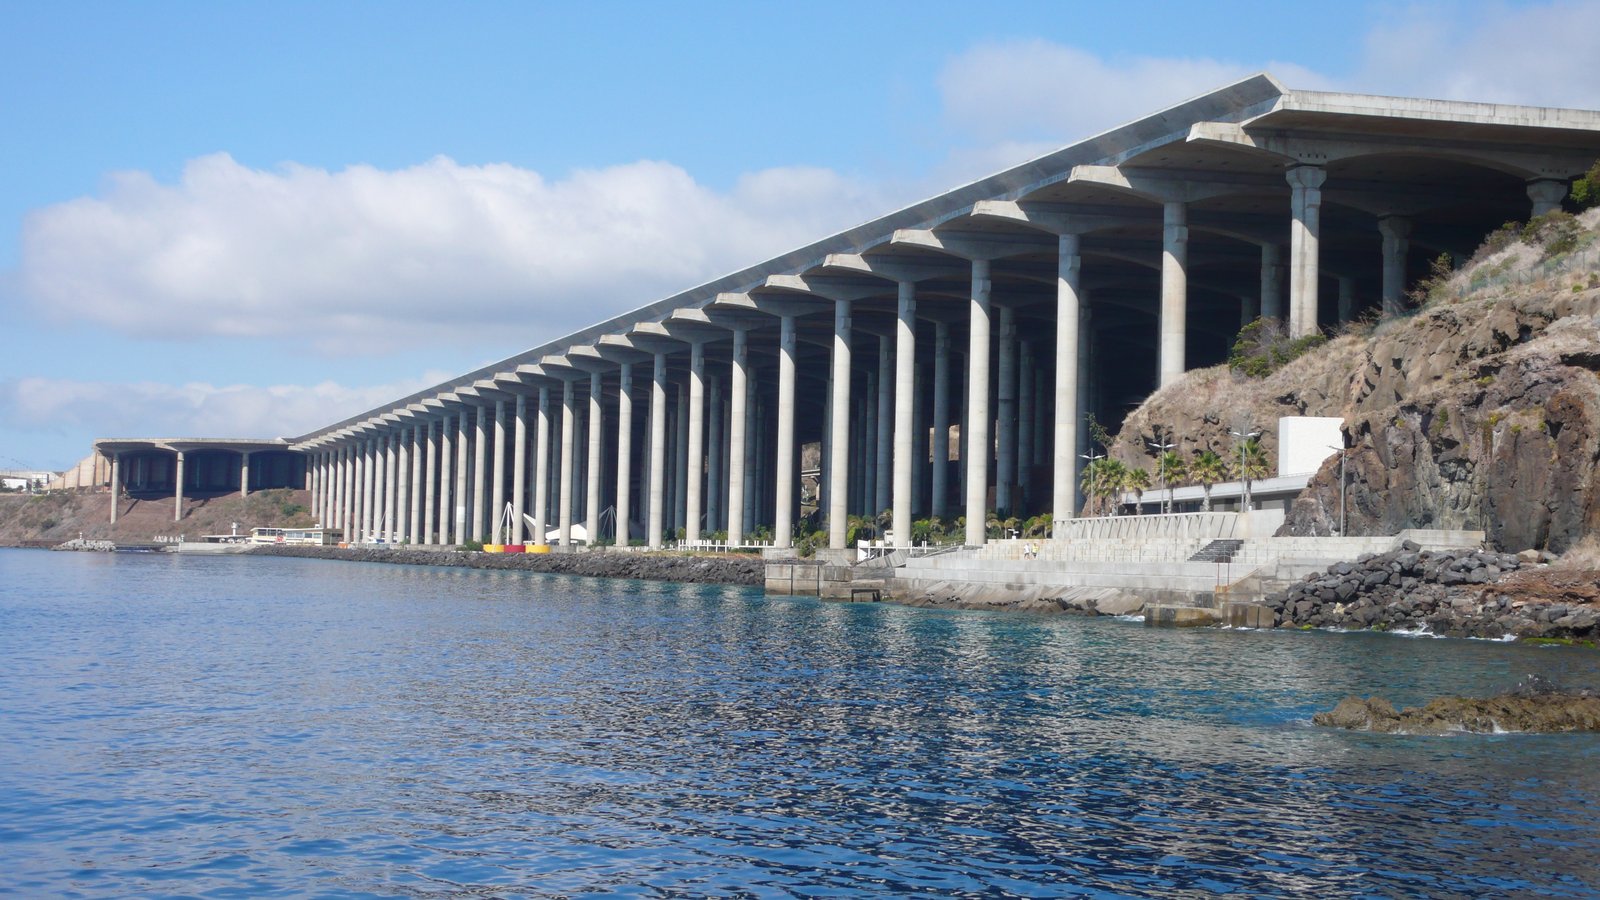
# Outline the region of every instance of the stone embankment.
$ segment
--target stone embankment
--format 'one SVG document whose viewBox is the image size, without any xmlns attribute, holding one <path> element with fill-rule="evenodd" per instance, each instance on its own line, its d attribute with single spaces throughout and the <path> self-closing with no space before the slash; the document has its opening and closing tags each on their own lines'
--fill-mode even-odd
<svg viewBox="0 0 1600 900">
<path fill-rule="evenodd" d="M 360 548 L 264 546 L 250 549 L 252 554 L 352 561 L 531 571 L 582 576 L 728 585 L 757 586 L 762 584 L 764 567 L 759 557 L 711 556 L 660 553 L 586 552 L 538 554 L 499 554 L 438 549 L 406 548 Z"/>
<path fill-rule="evenodd" d="M 117 549 L 115 542 L 103 540 L 92 540 L 79 538 L 70 540 L 54 546 L 50 549 L 61 551 L 113 552 Z"/>
<path fill-rule="evenodd" d="M 1580 602 L 1562 602 L 1519 589 L 1519 583 L 1535 582 L 1549 557 L 1530 552 L 1519 555 L 1481 551 L 1426 552 L 1408 541 L 1398 550 L 1338 563 L 1319 573 L 1313 573 L 1287 591 L 1268 594 L 1266 601 L 1279 627 L 1421 631 L 1449 637 L 1595 639 L 1600 621 L 1600 607 Z M 1532 577 L 1511 580 L 1512 572 Z"/>
<path fill-rule="evenodd" d="M 1420 735 L 1435 735 L 1456 732 L 1490 733 L 1513 732 L 1548 733 L 1600 730 L 1600 698 L 1590 693 L 1559 691 L 1537 679 L 1510 692 L 1491 698 L 1448 697 L 1434 699 L 1423 706 L 1396 710 L 1390 702 L 1380 697 L 1345 697 L 1333 711 L 1315 714 L 1313 724 L 1354 730 Z"/>
</svg>

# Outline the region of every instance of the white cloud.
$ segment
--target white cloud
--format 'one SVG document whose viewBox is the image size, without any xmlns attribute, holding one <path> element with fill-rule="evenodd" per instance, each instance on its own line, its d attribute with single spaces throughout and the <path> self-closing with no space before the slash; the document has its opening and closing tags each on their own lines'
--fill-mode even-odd
<svg viewBox="0 0 1600 900">
<path fill-rule="evenodd" d="M 510 165 L 463 166 L 445 157 L 393 172 L 360 165 L 335 172 L 295 165 L 264 172 L 219 154 L 192 160 L 174 185 L 137 172 L 115 175 L 101 194 L 36 210 L 25 221 L 15 289 L 35 310 L 64 322 L 98 324 L 129 335 L 174 338 L 249 336 L 309 341 L 325 354 L 381 353 L 434 341 L 481 340 L 485 328 L 512 329 L 528 347 L 816 239 L 878 213 L 885 204 L 873 192 L 823 168 L 779 168 L 746 175 L 727 193 L 709 189 L 676 165 L 648 161 L 575 173 L 558 182 Z"/>
<path fill-rule="evenodd" d="M 1030 149 L 1042 140 L 1058 147 L 1138 118 L 1268 68 L 1302 87 L 1317 87 L 1325 81 L 1304 68 L 1287 64 L 1251 64 L 1200 57 L 1138 57 L 1108 60 L 1090 51 L 1039 39 L 980 43 L 949 61 L 938 79 L 946 120 L 956 129 L 991 147 L 1018 141 Z"/>
<path fill-rule="evenodd" d="M 1593 108 L 1600 97 L 1600 52 L 1595 51 L 1594 36 L 1600 33 L 1600 2 L 1584 0 L 1531 5 L 1471 4 L 1425 4 L 1400 9 L 1373 27 L 1367 35 L 1361 64 L 1349 81 L 1352 89 L 1444 99 Z"/>
<path fill-rule="evenodd" d="M 426 372 L 414 379 L 396 383 L 351 388 L 328 382 L 307 386 L 214 385 L 197 381 L 178 385 L 149 382 L 120 383 L 29 377 L 0 382 L 0 421 L 8 432 L 88 433 L 98 437 L 294 437 L 412 393 L 448 378 L 450 373 Z"/>
</svg>

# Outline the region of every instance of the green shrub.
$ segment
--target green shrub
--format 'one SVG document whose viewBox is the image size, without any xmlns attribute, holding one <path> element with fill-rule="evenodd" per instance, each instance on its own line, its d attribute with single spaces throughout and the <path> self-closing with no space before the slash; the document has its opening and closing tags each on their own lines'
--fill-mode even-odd
<svg viewBox="0 0 1600 900">
<path fill-rule="evenodd" d="M 1448 253 L 1442 253 L 1431 262 L 1428 276 L 1419 281 L 1407 295 L 1415 307 L 1421 307 L 1444 299 L 1447 295 L 1448 283 L 1454 273 L 1453 261 Z"/>
<path fill-rule="evenodd" d="M 1522 237 L 1525 242 L 1542 248 L 1544 258 L 1549 258 L 1570 252 L 1576 248 L 1579 235 L 1582 230 L 1574 216 L 1562 210 L 1553 210 L 1529 221 L 1523 230 Z"/>
<path fill-rule="evenodd" d="M 1600 160 L 1597 160 L 1584 176 L 1576 179 L 1572 186 L 1570 194 L 1570 201 L 1575 208 L 1580 211 L 1600 205 Z"/>
<path fill-rule="evenodd" d="M 1283 366 L 1327 342 L 1325 334 L 1317 333 L 1291 339 L 1280 321 L 1272 319 L 1258 319 L 1240 330 L 1228 362 L 1232 370 L 1251 377 L 1265 377 Z"/>
<path fill-rule="evenodd" d="M 478 540 L 468 540 L 458 545 L 456 549 L 461 551 L 474 552 L 481 552 L 483 549 L 483 542 Z"/>
</svg>

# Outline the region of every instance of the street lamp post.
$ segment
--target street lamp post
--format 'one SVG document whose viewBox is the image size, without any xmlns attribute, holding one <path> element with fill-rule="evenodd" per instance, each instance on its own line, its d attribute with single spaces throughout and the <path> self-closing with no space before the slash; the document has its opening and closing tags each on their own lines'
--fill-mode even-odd
<svg viewBox="0 0 1600 900">
<path fill-rule="evenodd" d="M 1090 481 L 1089 496 L 1091 505 L 1095 496 L 1096 474 L 1093 465 L 1095 461 L 1106 457 L 1102 454 L 1094 454 L 1092 450 L 1089 454 L 1081 454 L 1080 456 L 1089 462 Z"/>
<path fill-rule="evenodd" d="M 1176 445 L 1172 443 L 1162 443 L 1158 441 L 1147 441 L 1148 445 L 1158 450 L 1158 477 L 1161 483 L 1164 499 L 1162 504 L 1163 514 L 1171 514 L 1171 493 L 1167 486 L 1165 471 L 1166 454 L 1172 450 Z"/>
<path fill-rule="evenodd" d="M 1340 453 L 1339 494 L 1339 504 L 1340 520 L 1339 533 L 1341 537 L 1346 536 L 1347 531 L 1346 512 L 1346 462 L 1347 448 L 1340 446 L 1328 445 L 1328 449 L 1335 450 Z"/>
<path fill-rule="evenodd" d="M 1251 499 L 1248 488 L 1249 481 L 1245 471 L 1245 445 L 1248 440 L 1260 436 L 1261 430 L 1242 432 L 1230 430 L 1230 434 L 1238 439 L 1240 458 L 1239 474 L 1241 489 L 1241 512 L 1251 512 Z"/>
</svg>

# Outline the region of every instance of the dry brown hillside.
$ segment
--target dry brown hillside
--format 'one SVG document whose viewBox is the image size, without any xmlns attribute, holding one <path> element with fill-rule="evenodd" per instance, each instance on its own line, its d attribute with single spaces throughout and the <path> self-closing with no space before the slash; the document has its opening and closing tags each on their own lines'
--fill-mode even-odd
<svg viewBox="0 0 1600 900">
<path fill-rule="evenodd" d="M 243 532 L 251 527 L 273 525 L 300 526 L 312 524 L 308 491 L 280 489 L 261 491 L 242 499 L 235 493 L 186 500 L 182 521 L 173 521 L 173 499 L 140 501 L 122 498 L 117 526 L 109 525 L 110 491 L 61 491 L 31 496 L 10 494 L 0 495 L 0 546 L 53 545 L 79 536 L 128 542 L 147 541 L 159 536 L 186 536 L 194 539 L 203 534 L 227 533 L 235 521 Z"/>
</svg>

